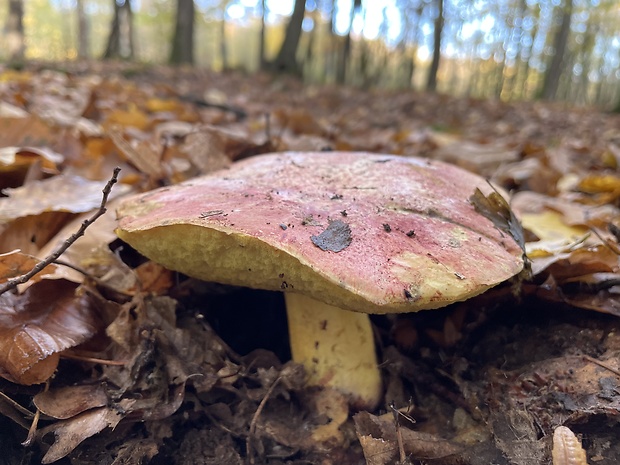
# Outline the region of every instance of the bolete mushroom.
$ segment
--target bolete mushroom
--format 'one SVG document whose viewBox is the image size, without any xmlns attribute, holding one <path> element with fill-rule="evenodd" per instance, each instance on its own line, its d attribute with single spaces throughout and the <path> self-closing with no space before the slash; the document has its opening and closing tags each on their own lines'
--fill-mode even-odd
<svg viewBox="0 0 620 465">
<path fill-rule="evenodd" d="M 229 168 L 179 184 L 138 195 L 123 202 L 118 210 L 118 236 L 147 257 L 167 267 L 202 280 L 285 292 L 292 357 L 306 366 L 310 385 L 332 386 L 348 394 L 353 405 L 364 408 L 375 407 L 381 397 L 382 387 L 368 314 L 400 313 L 436 308 L 470 298 L 517 274 L 523 267 L 522 250 L 510 236 L 497 229 L 490 220 L 478 213 L 468 200 L 477 188 L 487 193 L 491 189 L 482 178 L 449 164 L 411 157 L 344 152 L 280 153 L 257 156 L 235 163 Z"/>
</svg>

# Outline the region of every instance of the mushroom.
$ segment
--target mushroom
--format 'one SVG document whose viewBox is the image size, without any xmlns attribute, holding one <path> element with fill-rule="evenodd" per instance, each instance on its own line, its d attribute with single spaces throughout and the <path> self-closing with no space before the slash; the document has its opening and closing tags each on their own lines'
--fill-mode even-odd
<svg viewBox="0 0 620 465">
<path fill-rule="evenodd" d="M 332 386 L 349 395 L 353 407 L 372 409 L 383 395 L 369 314 L 399 313 L 438 308 L 475 296 L 518 273 L 523 268 L 522 251 L 518 244 L 475 210 L 468 200 L 477 188 L 488 193 L 491 189 L 483 179 L 450 164 L 411 157 L 347 152 L 287 153 L 266 154 L 237 162 L 229 168 L 180 184 L 144 193 L 123 202 L 118 210 L 118 236 L 145 256 L 169 268 L 202 280 L 285 292 L 292 357 L 306 366 L 309 385 Z"/>
</svg>

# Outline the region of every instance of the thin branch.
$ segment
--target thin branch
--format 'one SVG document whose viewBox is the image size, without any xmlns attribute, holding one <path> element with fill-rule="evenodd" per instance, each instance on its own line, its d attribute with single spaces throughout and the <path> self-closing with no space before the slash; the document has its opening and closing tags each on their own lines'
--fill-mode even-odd
<svg viewBox="0 0 620 465">
<path fill-rule="evenodd" d="M 254 454 L 253 453 L 252 442 L 255 438 L 256 430 L 258 419 L 262 412 L 265 406 L 267 401 L 277 385 L 281 379 L 280 375 L 272 384 L 269 388 L 265 394 L 258 407 L 251 421 L 249 429 L 249 433 L 246 439 L 246 461 L 251 465 L 255 464 Z"/>
<path fill-rule="evenodd" d="M 120 171 L 119 167 L 115 168 L 112 176 L 103 189 L 103 196 L 100 206 L 93 216 L 83 221 L 78 231 L 65 240 L 61 246 L 31 269 L 28 273 L 8 280 L 7 282 L 0 286 L 0 295 L 15 288 L 20 284 L 25 283 L 57 259 L 74 243 L 83 235 L 88 227 L 107 211 L 105 206 L 112 188 L 117 181 L 118 175 Z"/>
<path fill-rule="evenodd" d="M 583 359 L 590 362 L 595 364 L 615 374 L 620 377 L 620 371 L 599 360 L 587 355 L 583 355 Z"/>
</svg>

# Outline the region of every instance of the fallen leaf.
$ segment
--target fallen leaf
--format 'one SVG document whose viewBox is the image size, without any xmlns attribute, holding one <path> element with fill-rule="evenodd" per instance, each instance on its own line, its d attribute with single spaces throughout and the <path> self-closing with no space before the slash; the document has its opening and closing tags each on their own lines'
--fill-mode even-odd
<svg viewBox="0 0 620 465">
<path fill-rule="evenodd" d="M 512 237 L 517 244 L 525 251 L 525 242 L 523 230 L 521 224 L 511 209 L 507 201 L 496 191 L 491 192 L 486 197 L 481 191 L 477 187 L 474 193 L 469 199 L 476 211 L 484 216 L 488 219 L 500 230 Z"/>
<path fill-rule="evenodd" d="M 2 283 L 30 272 L 41 260 L 29 255 L 16 250 L 11 252 L 0 254 L 0 283 Z M 58 267 L 52 263 L 44 268 L 41 272 L 34 276 L 30 281 L 35 282 L 54 274 Z"/>
<path fill-rule="evenodd" d="M 44 382 L 53 374 L 57 366 L 59 353 L 64 350 L 86 341 L 102 328 L 95 302 L 84 288 L 76 292 L 75 284 L 64 281 L 43 280 L 30 286 L 22 295 L 6 292 L 0 296 L 0 367 L 4 372 L 2 376 L 20 384 L 35 384 Z"/>
<path fill-rule="evenodd" d="M 106 406 L 110 401 L 109 397 L 101 384 L 94 384 L 90 385 L 80 385 L 49 389 L 37 394 L 33 397 L 33 401 L 36 407 L 44 414 L 56 419 L 68 419 L 88 410 L 95 408 Z"/>
<path fill-rule="evenodd" d="M 64 457 L 77 447 L 84 440 L 100 432 L 107 427 L 114 428 L 125 415 L 123 411 L 128 409 L 135 401 L 126 399 L 119 404 L 119 407 L 125 407 L 114 409 L 104 407 L 93 409 L 66 420 L 55 423 L 43 429 L 39 433 L 41 438 L 50 432 L 54 433 L 56 440 L 50 447 L 42 459 L 41 463 L 46 464 L 52 463 Z"/>
<path fill-rule="evenodd" d="M 102 190 L 106 182 L 92 181 L 76 176 L 63 174 L 41 181 L 35 181 L 19 188 L 4 189 L 8 197 L 0 198 L 0 221 L 7 221 L 30 215 L 37 215 L 44 212 L 57 211 L 76 213 L 86 212 L 101 206 Z M 109 197 L 113 198 L 129 191 L 131 187 L 120 184 L 112 192 Z M 55 195 L 48 195 L 51 191 Z"/>
</svg>

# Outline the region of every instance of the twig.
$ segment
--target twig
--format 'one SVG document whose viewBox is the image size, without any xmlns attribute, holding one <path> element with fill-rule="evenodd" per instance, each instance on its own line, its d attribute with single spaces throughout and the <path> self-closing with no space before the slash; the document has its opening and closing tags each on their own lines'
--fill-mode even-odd
<svg viewBox="0 0 620 465">
<path fill-rule="evenodd" d="M 29 429 L 27 438 L 20 444 L 25 447 L 30 447 L 35 439 L 37 429 L 41 414 L 41 410 L 35 405 L 36 411 Z M 48 379 L 45 383 L 44 392 L 48 392 L 50 383 Z"/>
<path fill-rule="evenodd" d="M 603 362 L 592 357 L 587 355 L 582 355 L 583 359 L 590 362 L 595 364 L 619 376 L 620 376 L 620 371 L 615 369 L 616 368 L 611 367 Z"/>
<path fill-rule="evenodd" d="M 111 360 L 77 355 L 64 352 L 60 356 L 65 359 L 68 359 L 90 363 L 98 364 L 110 366 L 126 366 L 129 362 L 125 360 Z"/>
<path fill-rule="evenodd" d="M 400 427 L 399 412 L 396 408 L 394 402 L 391 402 L 389 406 L 393 413 L 396 436 L 399 452 L 400 463 L 404 463 L 406 459 L 406 455 L 403 443 L 402 434 Z"/>
<path fill-rule="evenodd" d="M 31 419 L 34 415 L 34 413 L 22 406 L 7 395 L 0 391 L 0 400 L 3 400 L 13 407 L 14 409 L 18 411 L 25 416 Z"/>
<path fill-rule="evenodd" d="M 10 279 L 0 287 L 0 295 L 15 288 L 20 284 L 25 283 L 57 259 L 74 243 L 83 235 L 88 227 L 107 211 L 105 206 L 113 185 L 117 182 L 118 175 L 120 171 L 119 167 L 115 168 L 112 176 L 103 189 L 103 197 L 99 208 L 93 216 L 83 221 L 78 231 L 65 240 L 61 246 L 43 260 L 36 265 L 26 274 Z"/>
<path fill-rule="evenodd" d="M 249 433 L 246 439 L 246 456 L 250 465 L 254 465 L 255 464 L 251 443 L 254 438 L 258 419 L 264 408 L 268 399 L 277 385 L 281 379 L 280 375 L 272 384 L 269 388 L 265 394 L 258 407 L 251 421 L 249 429 Z"/>
</svg>

